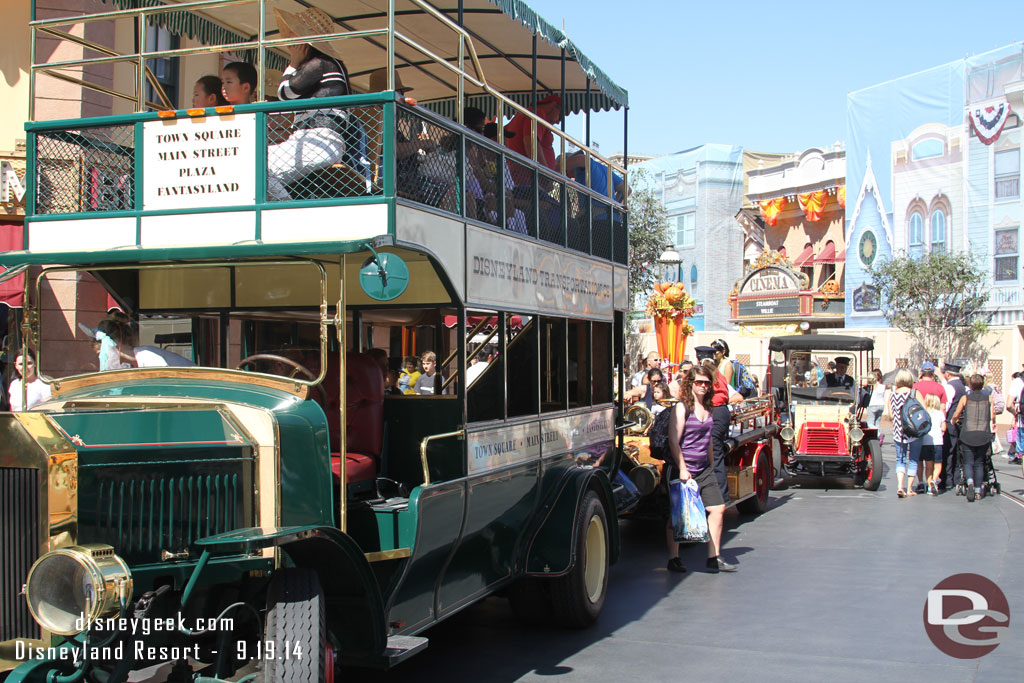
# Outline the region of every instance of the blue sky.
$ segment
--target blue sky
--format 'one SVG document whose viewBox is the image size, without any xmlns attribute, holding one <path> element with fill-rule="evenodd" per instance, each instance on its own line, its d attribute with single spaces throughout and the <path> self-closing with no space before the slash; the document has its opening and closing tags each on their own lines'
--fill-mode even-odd
<svg viewBox="0 0 1024 683">
<path fill-rule="evenodd" d="M 629 152 L 662 155 L 706 143 L 727 143 L 765 152 L 793 152 L 845 140 L 846 93 L 1024 39 L 1021 3 L 998 0 L 977 4 L 939 0 L 921 2 L 863 0 L 844 3 L 790 1 L 778 3 L 641 0 L 525 0 L 552 24 L 562 26 L 577 45 L 630 95 Z M 592 136 L 606 155 L 622 150 L 622 113 L 605 112 L 592 117 Z M 573 117 L 566 123 L 569 134 L 581 136 L 581 123 Z"/>
</svg>

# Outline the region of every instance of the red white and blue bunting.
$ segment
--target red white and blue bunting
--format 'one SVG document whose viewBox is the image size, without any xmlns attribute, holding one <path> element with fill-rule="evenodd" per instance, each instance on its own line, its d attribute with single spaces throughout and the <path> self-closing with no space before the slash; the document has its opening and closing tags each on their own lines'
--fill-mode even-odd
<svg viewBox="0 0 1024 683">
<path fill-rule="evenodd" d="M 986 145 L 990 145 L 997 140 L 1011 112 L 1008 102 L 1003 101 L 996 104 L 970 109 L 969 116 L 972 127 L 981 142 Z"/>
</svg>

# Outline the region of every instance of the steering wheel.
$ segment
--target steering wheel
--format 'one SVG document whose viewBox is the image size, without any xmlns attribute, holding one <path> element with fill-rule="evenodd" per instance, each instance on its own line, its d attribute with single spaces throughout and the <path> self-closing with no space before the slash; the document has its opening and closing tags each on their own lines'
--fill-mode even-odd
<svg viewBox="0 0 1024 683">
<path fill-rule="evenodd" d="M 236 369 L 243 370 L 245 366 L 258 361 L 266 361 L 279 362 L 292 367 L 293 370 L 289 377 L 291 379 L 295 378 L 297 374 L 303 374 L 308 380 L 313 381 L 317 379 L 317 375 L 303 365 L 287 357 L 281 355 L 265 353 L 259 353 L 248 356 L 244 358 L 237 364 Z M 316 385 L 316 389 L 325 407 L 327 403 L 327 397 L 326 392 L 321 383 Z"/>
<path fill-rule="evenodd" d="M 312 373 L 309 369 L 297 362 L 287 357 L 275 354 L 261 353 L 248 356 L 240 361 L 235 369 L 242 370 L 247 365 L 253 362 L 260 361 L 268 361 L 279 362 L 291 366 L 293 370 L 289 378 L 293 378 L 298 374 L 302 374 L 311 381 L 316 379 L 316 375 Z"/>
</svg>

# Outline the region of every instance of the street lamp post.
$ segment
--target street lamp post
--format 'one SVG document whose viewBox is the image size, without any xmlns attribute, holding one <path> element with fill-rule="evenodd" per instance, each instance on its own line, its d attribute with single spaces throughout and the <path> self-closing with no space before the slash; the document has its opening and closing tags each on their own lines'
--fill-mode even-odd
<svg viewBox="0 0 1024 683">
<path fill-rule="evenodd" d="M 673 245 L 668 244 L 658 259 L 658 264 L 662 266 L 662 270 L 663 280 L 674 282 L 680 279 L 678 276 L 678 267 L 682 261 L 679 254 L 675 249 Z"/>
</svg>

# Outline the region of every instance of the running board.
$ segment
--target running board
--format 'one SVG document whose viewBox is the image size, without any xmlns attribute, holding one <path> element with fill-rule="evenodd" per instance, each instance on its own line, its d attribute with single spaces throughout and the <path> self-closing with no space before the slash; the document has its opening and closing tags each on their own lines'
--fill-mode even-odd
<svg viewBox="0 0 1024 683">
<path fill-rule="evenodd" d="M 386 648 L 383 657 L 385 667 L 389 668 L 426 649 L 429 640 L 426 637 L 393 635 L 389 636 Z"/>
</svg>

